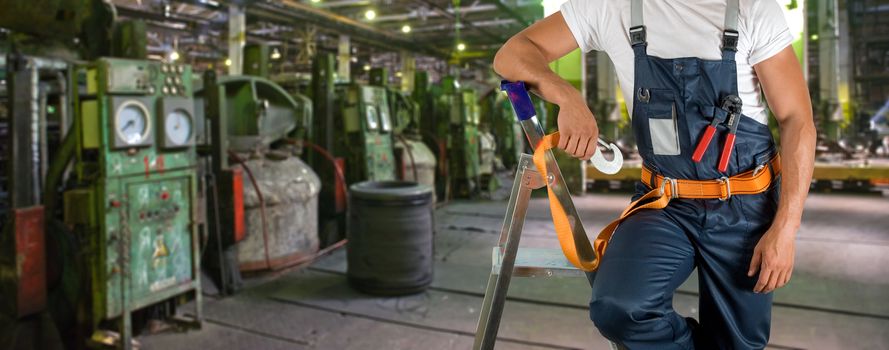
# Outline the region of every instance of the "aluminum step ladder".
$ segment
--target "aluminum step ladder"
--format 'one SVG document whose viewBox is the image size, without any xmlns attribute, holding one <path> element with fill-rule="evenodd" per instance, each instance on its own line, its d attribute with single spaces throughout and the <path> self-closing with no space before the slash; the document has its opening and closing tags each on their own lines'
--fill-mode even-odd
<svg viewBox="0 0 889 350">
<path fill-rule="evenodd" d="M 519 248 L 522 230 L 532 191 L 547 186 L 543 178 L 535 166 L 532 155 L 521 154 L 498 243 L 492 250 L 492 269 L 488 279 L 484 298 L 477 327 L 473 349 L 478 350 L 490 350 L 494 348 L 510 282 L 513 276 L 524 277 L 583 276 L 583 272 L 567 261 L 560 248 Z M 536 145 L 545 136 L 524 83 L 504 81 L 501 86 L 507 94 L 517 118 L 531 145 Z M 552 190 L 579 234 L 585 235 L 582 223 L 571 198 L 557 163 L 551 151 L 545 151 L 544 158 L 548 176 L 547 180 Z M 599 146 L 590 162 L 602 173 L 613 174 L 620 170 L 624 159 L 617 146 L 598 140 Z M 602 148 L 613 151 L 612 160 L 606 160 L 601 152 Z M 611 343 L 612 349 L 620 349 L 617 345 Z"/>
<path fill-rule="evenodd" d="M 534 166 L 531 155 L 522 154 L 515 177 L 504 221 L 501 229 L 498 243 L 492 250 L 492 268 L 488 279 L 484 298 L 477 327 L 473 349 L 478 350 L 489 350 L 494 349 L 508 290 L 512 277 L 584 277 L 584 273 L 571 264 L 564 256 L 560 248 L 519 248 L 521 235 L 532 191 L 546 186 L 542 178 Z M 618 350 L 624 348 L 609 342 L 611 349 Z"/>
</svg>

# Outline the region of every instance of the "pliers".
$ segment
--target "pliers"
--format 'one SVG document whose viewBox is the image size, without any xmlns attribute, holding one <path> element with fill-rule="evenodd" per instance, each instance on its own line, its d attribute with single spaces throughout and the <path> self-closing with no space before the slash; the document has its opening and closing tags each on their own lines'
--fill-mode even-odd
<svg viewBox="0 0 889 350">
<path fill-rule="evenodd" d="M 719 113 L 715 113 L 711 122 L 705 130 L 692 156 L 693 162 L 700 162 L 710 143 L 716 131 L 716 126 L 727 119 L 726 123 L 729 133 L 726 137 L 723 147 L 718 166 L 719 172 L 726 172 L 729 159 L 733 150 L 737 130 L 741 114 L 742 100 L 737 95 L 728 95 L 722 99 L 722 104 L 721 109 L 728 113 L 724 116 Z"/>
</svg>

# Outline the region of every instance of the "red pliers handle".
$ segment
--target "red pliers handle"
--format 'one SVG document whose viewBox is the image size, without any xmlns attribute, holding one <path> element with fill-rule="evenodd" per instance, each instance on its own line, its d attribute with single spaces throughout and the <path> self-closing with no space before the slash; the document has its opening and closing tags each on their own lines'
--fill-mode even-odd
<svg viewBox="0 0 889 350">
<path fill-rule="evenodd" d="M 735 142 L 737 129 L 739 122 L 741 118 L 741 115 L 737 113 L 732 113 L 728 121 L 729 133 L 726 137 L 718 166 L 718 170 L 721 172 L 726 172 L 730 156 L 731 156 Z"/>
<path fill-rule="evenodd" d="M 714 135 L 716 131 L 715 123 L 711 123 L 711 124 L 707 126 L 692 156 L 692 160 L 695 162 L 700 162 Z M 716 119 L 713 120 L 716 121 Z"/>
<path fill-rule="evenodd" d="M 738 124 L 740 120 L 740 113 L 742 104 L 742 100 L 736 95 L 730 95 L 723 98 L 721 110 L 727 112 L 727 125 L 729 133 L 726 137 L 720 157 L 718 167 L 719 172 L 725 172 L 734 146 Z M 718 125 L 726 119 L 726 116 L 714 110 L 714 115 L 712 121 L 706 128 L 693 153 L 692 158 L 693 162 L 700 162 L 715 134 Z"/>
</svg>

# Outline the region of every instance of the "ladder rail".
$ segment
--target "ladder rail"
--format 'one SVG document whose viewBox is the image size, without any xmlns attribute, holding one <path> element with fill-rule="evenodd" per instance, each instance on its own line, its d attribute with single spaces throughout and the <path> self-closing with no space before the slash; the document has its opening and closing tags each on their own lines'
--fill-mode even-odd
<svg viewBox="0 0 889 350">
<path fill-rule="evenodd" d="M 508 289 L 512 276 L 524 222 L 533 189 L 542 187 L 544 185 L 538 172 L 533 169 L 533 163 L 530 155 L 523 154 L 517 170 L 498 245 L 500 252 L 499 256 L 493 256 L 499 261 L 493 261 L 492 268 L 486 287 L 485 295 L 479 318 L 473 349 L 493 349 L 497 336 Z"/>
</svg>

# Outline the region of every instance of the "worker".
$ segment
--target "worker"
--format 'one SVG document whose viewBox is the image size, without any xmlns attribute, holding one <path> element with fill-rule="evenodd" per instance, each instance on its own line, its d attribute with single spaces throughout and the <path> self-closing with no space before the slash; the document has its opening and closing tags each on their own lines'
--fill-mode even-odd
<svg viewBox="0 0 889 350">
<path fill-rule="evenodd" d="M 548 64 L 576 49 L 604 51 L 613 61 L 621 88 L 632 117 L 632 125 L 644 170 L 634 199 L 650 200 L 655 204 L 633 203 L 633 214 L 621 218 L 595 271 L 588 274 L 592 289 L 589 315 L 601 334 L 624 349 L 763 349 L 769 340 L 772 292 L 790 281 L 794 258 L 794 241 L 813 172 L 816 135 L 808 92 L 797 57 L 790 45 L 793 39 L 777 0 L 691 0 L 687 1 L 597 0 L 569 0 L 556 12 L 508 39 L 495 56 L 494 69 L 506 80 L 523 81 L 540 97 L 558 106 L 559 148 L 580 159 L 589 159 L 596 149 L 598 129 L 593 115 L 579 91 L 548 68 Z M 700 295 L 698 320 L 679 315 L 672 307 L 673 292 L 697 268 Z M 780 153 L 771 136 L 763 93 L 780 129 Z"/>
</svg>

